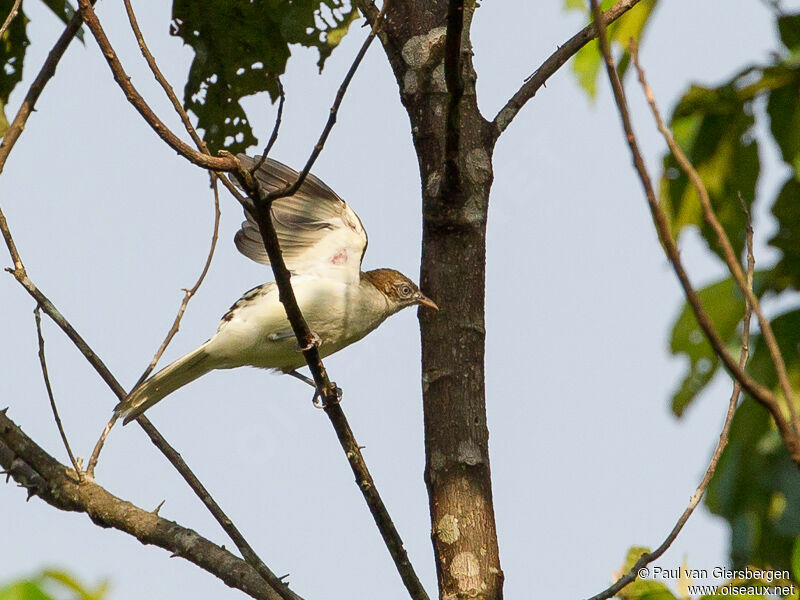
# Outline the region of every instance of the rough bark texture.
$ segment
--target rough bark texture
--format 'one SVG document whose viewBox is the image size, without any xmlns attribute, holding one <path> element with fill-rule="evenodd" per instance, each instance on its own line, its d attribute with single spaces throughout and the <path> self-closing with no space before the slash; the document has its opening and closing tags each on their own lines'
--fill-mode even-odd
<svg viewBox="0 0 800 600">
<path fill-rule="evenodd" d="M 493 127 L 478 112 L 469 30 L 475 2 L 415 1 L 391 3 L 381 38 L 400 87 L 401 99 L 408 112 L 422 180 L 423 216 L 421 287 L 442 309 L 435 315 L 420 313 L 422 354 L 426 464 L 425 477 L 428 489 L 440 598 L 448 600 L 458 598 L 502 599 L 503 574 L 500 567 L 492 498 L 485 403 L 484 364 L 484 341 L 485 239 L 489 193 L 492 180 Z"/>
</svg>

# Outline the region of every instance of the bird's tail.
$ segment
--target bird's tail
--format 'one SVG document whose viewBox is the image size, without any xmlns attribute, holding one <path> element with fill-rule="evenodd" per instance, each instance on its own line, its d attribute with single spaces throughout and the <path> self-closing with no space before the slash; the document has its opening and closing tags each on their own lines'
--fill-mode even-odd
<svg viewBox="0 0 800 600">
<path fill-rule="evenodd" d="M 116 416 L 125 418 L 122 424 L 126 424 L 140 415 L 146 410 L 173 392 L 215 368 L 215 362 L 207 351 L 205 343 L 192 352 L 175 361 L 138 386 L 123 400 L 114 409 Z"/>
</svg>

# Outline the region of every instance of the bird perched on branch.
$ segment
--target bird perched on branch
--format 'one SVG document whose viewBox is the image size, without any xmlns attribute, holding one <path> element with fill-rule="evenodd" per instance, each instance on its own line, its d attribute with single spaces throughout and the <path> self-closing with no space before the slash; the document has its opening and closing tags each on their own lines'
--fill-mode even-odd
<svg viewBox="0 0 800 600">
<path fill-rule="evenodd" d="M 327 356 L 359 340 L 376 328 L 388 317 L 408 306 L 419 305 L 438 310 L 436 304 L 422 293 L 411 280 L 392 268 L 361 272 L 361 264 L 367 245 L 367 235 L 358 216 L 342 199 L 319 179 L 309 174 L 294 196 L 274 200 L 271 213 L 283 258 L 292 275 L 291 282 L 299 306 L 311 330 L 318 340 L 320 356 Z M 279 297 L 277 284 L 270 282 L 247 291 L 222 318 L 216 334 L 200 347 L 172 363 L 134 389 L 114 410 L 127 423 L 171 393 L 212 370 L 251 366 L 276 370 L 309 380 L 295 372 L 306 364 Z M 257 262 L 270 265 L 255 218 L 245 210 L 246 220 L 234 237 L 239 252 Z M 298 173 L 279 162 L 267 158 L 253 175 L 266 193 L 282 189 L 296 181 Z M 261 158 L 238 155 L 244 167 L 251 170 Z"/>
</svg>

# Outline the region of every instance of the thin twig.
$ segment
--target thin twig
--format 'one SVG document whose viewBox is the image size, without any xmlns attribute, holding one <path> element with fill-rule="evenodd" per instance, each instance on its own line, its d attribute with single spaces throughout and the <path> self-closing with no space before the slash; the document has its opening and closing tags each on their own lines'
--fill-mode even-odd
<svg viewBox="0 0 800 600">
<path fill-rule="evenodd" d="M 123 0 L 132 30 L 145 60 L 159 85 L 161 86 L 188 133 L 201 153 L 211 156 L 208 148 L 193 126 L 174 89 L 163 74 L 145 41 L 130 0 Z M 222 172 L 218 171 L 216 173 L 226 187 L 243 206 L 244 200 L 236 188 Z"/>
<path fill-rule="evenodd" d="M 191 289 L 184 289 L 184 297 L 171 327 L 164 340 L 147 367 L 140 377 L 134 388 L 143 382 L 150 374 L 173 338 L 179 330 L 181 320 L 186 310 L 188 303 L 201 286 L 210 268 L 218 239 L 220 216 L 219 194 L 216 174 L 211 173 L 211 186 L 213 191 L 214 221 L 209 251 L 200 274 Z"/>
<path fill-rule="evenodd" d="M 294 182 L 259 199 L 258 202 L 268 205 L 274 200 L 290 196 L 297 192 L 305 180 L 322 150 L 337 120 L 338 112 L 345 94 L 352 79 L 373 40 L 382 26 L 385 13 L 391 1 L 386 0 L 376 18 L 367 37 L 358 52 L 338 89 L 336 96 L 330 110 L 328 119 L 305 165 Z M 306 345 L 311 342 L 311 338 L 300 341 Z"/>
<path fill-rule="evenodd" d="M 705 219 L 714 231 L 726 265 L 756 314 L 763 337 L 775 367 L 781 389 L 788 406 L 792 424 L 796 434 L 800 436 L 800 420 L 786 366 L 771 325 L 764 315 L 757 297 L 747 284 L 746 277 L 724 228 L 715 213 L 706 188 L 700 176 L 676 141 L 662 119 L 653 94 L 639 61 L 637 44 L 632 40 L 629 49 L 642 87 L 645 94 L 658 129 L 664 138 L 679 165 L 689 178 L 697 192 Z"/>
<path fill-rule="evenodd" d="M 113 413 L 101 434 L 93 449 L 90 459 L 87 466 L 86 472 L 89 477 L 94 478 L 96 468 L 100 453 L 109 434 L 118 419 L 117 413 Z"/>
<path fill-rule="evenodd" d="M 267 158 L 278 137 L 281 124 L 283 111 L 285 100 L 285 92 L 280 78 L 276 75 L 276 80 L 279 93 L 279 101 L 276 118 L 269 140 L 258 162 L 251 168 L 250 173 L 252 176 L 263 164 Z"/>
<path fill-rule="evenodd" d="M 53 414 L 56 424 L 69 458 L 73 466 L 79 482 L 84 482 L 83 473 L 72 451 L 60 418 L 56 404 L 48 372 L 45 355 L 45 344 L 42 332 L 41 323 L 40 308 L 38 304 L 34 310 L 35 321 L 38 341 L 38 355 L 45 385 Z"/>
<path fill-rule="evenodd" d="M 1 40 L 7 30 L 11 23 L 16 17 L 18 15 L 22 0 L 15 0 L 14 4 L 11 10 L 0 28 L 0 38 Z"/>
<path fill-rule="evenodd" d="M 733 389 L 729 402 L 722 430 L 706 471 L 688 505 L 664 541 L 652 552 L 642 554 L 631 569 L 605 590 L 588 600 L 606 600 L 616 595 L 626 586 L 636 580 L 640 569 L 653 562 L 663 555 L 675 540 L 704 495 L 716 470 L 721 455 L 728 443 L 731 424 L 741 393 L 741 384 L 735 379 Z M 747 299 L 742 328 L 742 345 L 739 358 L 739 367 L 744 370 L 749 354 L 750 324 L 753 307 Z M 752 288 L 755 262 L 753 252 L 753 232 L 749 213 L 746 212 L 748 221 L 747 232 L 747 283 Z"/>
<path fill-rule="evenodd" d="M 678 249 L 671 235 L 666 216 L 656 197 L 652 183 L 641 155 L 633 129 L 623 89 L 610 52 L 602 15 L 595 0 L 591 0 L 594 17 L 599 26 L 599 38 L 608 76 L 610 81 L 634 165 L 643 187 L 659 239 L 678 278 L 699 325 L 717 355 L 734 378 L 741 383 L 743 389 L 766 408 L 773 418 L 794 462 L 800 466 L 800 448 L 797 437 L 782 412 L 778 400 L 772 391 L 761 385 L 742 369 L 728 351 L 694 289 L 683 266 Z"/>
<path fill-rule="evenodd" d="M 497 114 L 493 121 L 496 131 L 495 135 L 498 136 L 505 130 L 521 109 L 537 92 L 555 72 L 559 70 L 562 66 L 584 46 L 598 36 L 596 24 L 592 22 L 564 43 L 534 71 L 532 75 L 528 77 L 523 85 Z M 610 23 L 618 19 L 637 4 L 641 0 L 621 0 L 604 13 L 606 23 Z"/>
<path fill-rule="evenodd" d="M 150 126 L 170 147 L 193 163 L 204 168 L 219 171 L 229 172 L 238 170 L 238 163 L 232 155 L 215 157 L 193 149 L 168 128 L 156 115 L 132 84 L 129 77 L 122 66 L 101 25 L 91 5 L 89 0 L 79 0 L 80 13 L 101 49 L 116 81 L 128 100 Z"/>
</svg>

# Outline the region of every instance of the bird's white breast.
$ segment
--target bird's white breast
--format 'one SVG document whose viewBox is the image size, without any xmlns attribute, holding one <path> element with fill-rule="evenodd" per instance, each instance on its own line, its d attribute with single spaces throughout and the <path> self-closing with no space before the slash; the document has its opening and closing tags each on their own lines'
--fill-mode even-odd
<svg viewBox="0 0 800 600">
<path fill-rule="evenodd" d="M 262 286 L 244 295 L 223 319 L 216 335 L 208 342 L 207 349 L 223 369 L 247 365 L 286 371 L 304 366 L 305 360 L 298 347 L 279 297 L 275 283 Z M 325 357 L 360 339 L 378 326 L 391 312 L 386 297 L 369 282 L 347 283 L 340 280 L 306 275 L 292 276 L 292 285 L 300 308 L 310 328 L 321 339 L 320 354 Z"/>
</svg>

